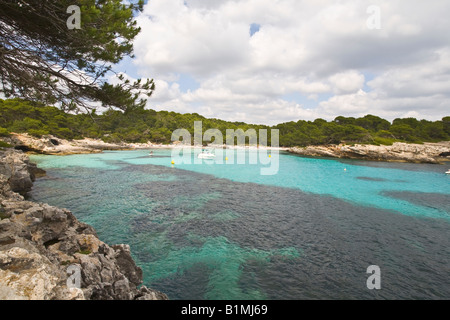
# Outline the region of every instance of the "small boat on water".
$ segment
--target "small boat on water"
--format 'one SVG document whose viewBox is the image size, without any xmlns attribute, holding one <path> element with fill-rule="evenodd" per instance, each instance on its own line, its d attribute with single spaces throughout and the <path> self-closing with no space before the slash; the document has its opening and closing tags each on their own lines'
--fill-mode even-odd
<svg viewBox="0 0 450 320">
<path fill-rule="evenodd" d="M 215 154 L 214 154 L 209 151 L 205 151 L 203 150 L 198 156 L 199 159 L 214 159 L 216 157 Z"/>
<path fill-rule="evenodd" d="M 446 174 L 450 174 L 450 169 L 445 172 Z"/>
</svg>

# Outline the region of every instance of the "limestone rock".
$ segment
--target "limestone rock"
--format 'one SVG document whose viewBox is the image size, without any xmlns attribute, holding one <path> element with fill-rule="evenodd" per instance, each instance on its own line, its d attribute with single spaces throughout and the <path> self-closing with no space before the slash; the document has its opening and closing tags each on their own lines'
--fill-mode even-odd
<svg viewBox="0 0 450 320">
<path fill-rule="evenodd" d="M 142 286 L 139 292 L 135 298 L 135 300 L 168 300 L 168 298 L 165 294 L 155 290 L 150 289 L 145 286 Z"/>
<path fill-rule="evenodd" d="M 443 156 L 449 152 L 450 148 L 449 143 L 434 143 L 414 144 L 400 143 L 396 142 L 391 146 L 360 145 L 358 144 L 350 146 L 346 145 L 311 146 L 303 148 L 295 147 L 288 150 L 292 153 L 307 156 L 314 156 L 338 158 L 344 158 L 380 161 L 393 161 L 419 163 L 427 163 L 436 164 L 446 160 Z"/>
<path fill-rule="evenodd" d="M 23 248 L 15 247 L 6 251 L 0 251 L 0 299 L 29 300 L 37 300 L 70 299 L 74 298 L 73 294 L 67 287 L 61 284 L 61 271 L 56 267 L 44 256 L 36 253 L 32 253 Z M 81 292 L 75 298 L 83 298 Z"/>
<path fill-rule="evenodd" d="M 27 156 L 21 152 L 9 149 L 4 151 L 0 151 L 0 174 L 4 176 L 7 179 L 12 191 L 17 192 L 24 194 L 31 190 L 33 183 L 34 179 L 34 175 L 30 174 L 29 168 L 30 164 L 29 160 Z"/>
<path fill-rule="evenodd" d="M 55 137 L 51 135 L 46 135 L 39 138 L 34 137 L 26 133 L 12 133 L 10 137 L 1 139 L 20 150 L 45 154 L 60 155 L 94 153 L 99 153 L 103 150 L 115 150 L 130 149 L 131 147 L 126 144 L 118 144 L 106 143 L 101 140 L 98 140 L 86 138 L 82 140 L 71 140 L 71 141 L 64 139 Z"/>
</svg>

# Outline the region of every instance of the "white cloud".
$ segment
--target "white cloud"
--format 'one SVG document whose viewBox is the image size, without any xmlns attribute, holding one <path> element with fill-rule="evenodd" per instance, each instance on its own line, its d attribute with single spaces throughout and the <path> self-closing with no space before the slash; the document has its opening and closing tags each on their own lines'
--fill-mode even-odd
<svg viewBox="0 0 450 320">
<path fill-rule="evenodd" d="M 370 113 L 391 119 L 401 116 L 415 114 L 435 120 L 448 114 L 450 78 L 450 21 L 446 16 L 450 9 L 450 2 L 446 0 L 417 1 L 383 0 L 374 1 L 326 0 L 309 1 L 287 0 L 219 0 L 153 0 L 148 2 L 143 13 L 137 19 L 142 31 L 135 41 L 135 64 L 141 76 L 155 78 L 157 88 L 148 105 L 155 109 L 166 109 L 181 112 L 197 112 L 207 116 L 230 120 L 272 124 L 290 120 L 324 118 L 331 119 L 339 115 L 358 116 Z M 367 9 L 370 5 L 379 5 L 381 15 L 381 30 L 369 30 L 366 23 L 368 18 Z M 179 74 L 186 74 L 199 83 L 198 87 L 185 91 L 181 90 Z M 251 24 L 259 24 L 259 31 L 250 35 Z M 295 103 L 284 97 L 293 95 L 299 97 Z"/>
<path fill-rule="evenodd" d="M 442 49 L 430 54 L 430 61 L 426 63 L 417 64 L 412 67 L 408 67 L 402 66 L 390 68 L 384 72 L 378 77 L 368 83 L 370 87 L 387 97 L 410 97 L 431 96 L 441 94 L 450 98 L 450 48 Z"/>
<path fill-rule="evenodd" d="M 338 94 L 343 93 L 350 93 L 355 92 L 363 88 L 365 81 L 365 76 L 358 72 L 353 70 L 347 71 L 335 74 L 328 78 L 333 88 L 334 93 Z"/>
</svg>

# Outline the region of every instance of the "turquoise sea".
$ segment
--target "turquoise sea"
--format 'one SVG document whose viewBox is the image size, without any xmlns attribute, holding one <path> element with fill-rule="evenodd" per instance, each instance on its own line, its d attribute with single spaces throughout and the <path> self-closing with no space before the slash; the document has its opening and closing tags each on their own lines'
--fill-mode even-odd
<svg viewBox="0 0 450 320">
<path fill-rule="evenodd" d="M 198 163 L 181 163 L 178 158 L 174 165 L 170 149 L 155 149 L 151 157 L 148 150 L 104 152 L 100 154 L 57 156 L 33 155 L 30 159 L 47 171 L 47 176 L 35 181 L 31 199 L 70 209 L 80 220 L 94 226 L 101 240 L 111 244 L 126 243 L 130 245 L 134 260 L 144 271 L 144 284 L 167 294 L 170 299 L 284 299 L 450 299 L 450 176 L 443 174 L 448 168 L 440 165 L 389 163 L 302 157 L 286 153 L 273 154 L 271 160 L 277 163 L 276 175 L 261 175 L 261 169 L 268 167 L 266 154 L 262 162 L 253 163 L 254 150 L 236 150 L 236 157 Z M 366 283 L 368 278 L 367 267 L 378 265 L 381 271 L 381 290 L 368 290 Z M 246 159 L 243 164 L 237 164 L 239 155 Z"/>
</svg>

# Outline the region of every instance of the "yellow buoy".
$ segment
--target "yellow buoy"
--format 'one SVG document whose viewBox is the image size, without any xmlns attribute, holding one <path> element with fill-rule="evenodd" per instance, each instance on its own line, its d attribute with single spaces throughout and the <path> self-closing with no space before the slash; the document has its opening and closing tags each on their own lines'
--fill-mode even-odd
<svg viewBox="0 0 450 320">
<path fill-rule="evenodd" d="M 270 153 L 268 157 L 271 158 L 271 157 Z"/>
<path fill-rule="evenodd" d="M 173 159 L 171 163 L 172 163 L 173 166 L 175 163 L 175 161 Z"/>
<path fill-rule="evenodd" d="M 225 161 L 228 161 L 228 157 L 227 158 L 226 156 Z"/>
</svg>

